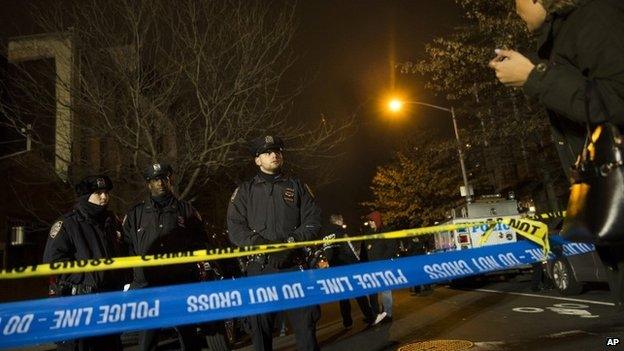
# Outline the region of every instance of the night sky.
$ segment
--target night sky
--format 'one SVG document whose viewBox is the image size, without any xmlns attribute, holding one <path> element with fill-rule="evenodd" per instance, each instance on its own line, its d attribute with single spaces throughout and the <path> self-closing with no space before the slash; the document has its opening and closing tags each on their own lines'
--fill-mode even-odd
<svg viewBox="0 0 624 351">
<path fill-rule="evenodd" d="M 445 101 L 424 90 L 420 81 L 412 76 L 392 76 L 392 62 L 415 61 L 423 57 L 425 44 L 434 38 L 448 33 L 461 22 L 460 11 L 452 0 L 398 0 L 394 1 L 352 0 L 309 0 L 299 2 L 299 25 L 295 49 L 301 57 L 294 71 L 309 75 L 315 78 L 296 102 L 295 116 L 312 120 L 323 114 L 328 117 L 356 114 L 358 131 L 342 150 L 345 154 L 337 164 L 337 182 L 317 190 L 317 196 L 320 201 L 325 217 L 334 212 L 342 212 L 352 224 L 365 214 L 358 203 L 367 199 L 370 193 L 368 186 L 376 167 L 390 160 L 394 150 L 413 128 L 426 128 L 438 130 L 442 137 L 452 137 L 452 125 L 447 114 L 427 109 L 415 109 L 413 115 L 400 120 L 390 120 L 381 113 L 380 105 L 387 94 L 396 89 L 405 92 L 413 99 L 446 106 Z"/>
<path fill-rule="evenodd" d="M 389 161 L 397 144 L 409 136 L 409 130 L 424 128 L 437 131 L 443 137 L 452 137 L 452 126 L 446 113 L 425 109 L 414 109 L 413 114 L 400 120 L 384 118 L 380 106 L 386 95 L 397 88 L 413 99 L 441 105 L 448 103 L 424 90 L 422 82 L 413 76 L 393 75 L 393 63 L 423 58 L 424 46 L 434 38 L 448 33 L 461 22 L 460 11 L 452 0 L 302 0 L 297 3 L 298 26 L 294 43 L 294 50 L 298 60 L 292 68 L 289 79 L 294 80 L 303 78 L 308 81 L 305 89 L 295 102 L 292 116 L 308 121 L 318 120 L 323 113 L 328 119 L 356 114 L 357 132 L 339 152 L 344 154 L 336 164 L 337 179 L 334 183 L 315 189 L 326 218 L 332 211 L 345 214 L 348 222 L 354 223 L 365 212 L 357 203 L 367 200 L 370 194 L 368 187 L 376 167 Z M 41 6 L 52 0 L 0 0 L 0 23 L 4 37 L 33 33 L 32 23 L 29 19 L 29 3 Z"/>
</svg>

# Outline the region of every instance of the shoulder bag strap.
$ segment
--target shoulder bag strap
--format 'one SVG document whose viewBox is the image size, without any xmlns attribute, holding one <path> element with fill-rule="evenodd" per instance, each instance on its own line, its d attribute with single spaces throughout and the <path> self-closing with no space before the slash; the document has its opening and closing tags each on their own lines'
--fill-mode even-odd
<svg viewBox="0 0 624 351">
<path fill-rule="evenodd" d="M 590 108 L 590 100 L 592 95 L 593 87 L 593 80 L 587 80 L 585 87 L 585 97 L 584 102 L 586 122 L 586 135 L 584 144 L 581 153 L 578 158 L 575 167 L 576 165 L 577 170 L 581 165 L 585 161 L 589 158 L 588 152 L 588 148 L 590 140 L 592 133 L 591 129 Z"/>
</svg>

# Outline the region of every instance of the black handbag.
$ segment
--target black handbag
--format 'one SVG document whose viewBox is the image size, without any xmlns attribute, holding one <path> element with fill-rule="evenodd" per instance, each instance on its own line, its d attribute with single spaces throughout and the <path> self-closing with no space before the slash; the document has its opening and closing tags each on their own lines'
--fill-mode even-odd
<svg viewBox="0 0 624 351">
<path fill-rule="evenodd" d="M 594 99 L 604 116 L 609 116 L 602 98 L 594 82 L 590 81 L 587 85 L 585 100 L 585 108 L 587 120 L 587 134 L 584 146 L 573 168 L 572 177 L 574 182 L 571 187 L 567 210 L 561 233 L 562 237 L 567 240 L 579 242 L 602 243 L 624 242 L 624 169 L 623 165 L 624 143 L 619 128 L 608 120 L 599 124 L 592 128 L 590 122 L 590 100 Z"/>
</svg>

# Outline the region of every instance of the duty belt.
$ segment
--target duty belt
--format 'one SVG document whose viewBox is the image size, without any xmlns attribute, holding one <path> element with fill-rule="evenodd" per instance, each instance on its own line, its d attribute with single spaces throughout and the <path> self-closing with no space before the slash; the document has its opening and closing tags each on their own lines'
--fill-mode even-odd
<svg viewBox="0 0 624 351">
<path fill-rule="evenodd" d="M 50 295 L 55 296 L 69 296 L 89 294 L 94 293 L 99 291 L 96 286 L 88 284 L 74 284 L 60 281 L 50 286 Z"/>
<path fill-rule="evenodd" d="M 246 264 L 245 268 L 246 270 L 250 263 L 254 262 L 260 264 L 262 271 L 266 267 L 272 254 L 258 254 L 249 256 L 248 255 L 249 259 Z M 300 255 L 296 255 L 296 254 L 291 257 L 292 266 L 286 268 L 292 268 L 297 267 L 301 270 L 304 270 L 308 268 L 307 258 L 303 250 Z"/>
<path fill-rule="evenodd" d="M 257 263 L 261 265 L 261 269 L 264 270 L 265 267 L 268 262 L 268 256 L 265 254 L 255 254 L 257 255 L 252 255 L 248 256 L 248 259 L 245 264 L 244 269 L 246 271 L 247 271 L 249 266 L 253 261 L 253 263 Z"/>
</svg>

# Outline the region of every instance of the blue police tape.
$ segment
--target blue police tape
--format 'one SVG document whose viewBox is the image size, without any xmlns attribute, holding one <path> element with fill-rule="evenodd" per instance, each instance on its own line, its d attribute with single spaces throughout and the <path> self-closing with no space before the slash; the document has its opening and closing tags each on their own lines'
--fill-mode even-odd
<svg viewBox="0 0 624 351">
<path fill-rule="evenodd" d="M 13 347 L 127 331 L 166 327 L 232 318 L 325 303 L 370 294 L 376 292 L 444 281 L 509 268 L 542 260 L 544 255 L 541 249 L 529 241 L 522 241 L 515 243 L 442 253 L 305 271 L 298 271 L 229 280 L 79 296 L 44 299 L 0 304 L 0 348 Z"/>
<path fill-rule="evenodd" d="M 553 251 L 549 252 L 548 258 L 551 259 L 555 258 L 561 255 L 568 256 L 580 254 L 584 254 L 590 252 L 595 251 L 595 245 L 588 243 L 584 243 L 570 242 L 557 235 L 552 235 L 548 237 Z"/>
</svg>

